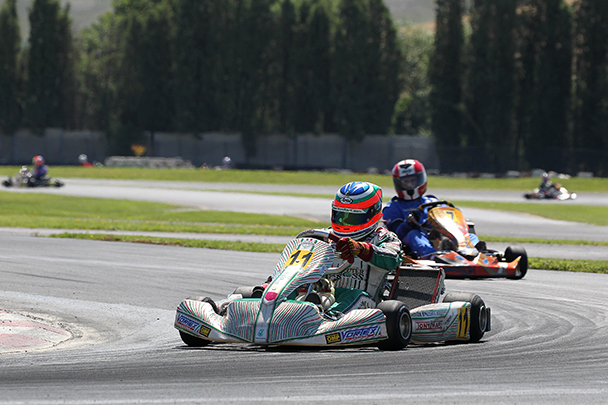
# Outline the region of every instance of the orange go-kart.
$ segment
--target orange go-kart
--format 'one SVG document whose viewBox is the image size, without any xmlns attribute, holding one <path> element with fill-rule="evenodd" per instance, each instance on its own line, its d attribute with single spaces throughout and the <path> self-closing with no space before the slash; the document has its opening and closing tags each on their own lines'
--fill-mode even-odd
<svg viewBox="0 0 608 405">
<path fill-rule="evenodd" d="M 528 266 L 527 254 L 524 248 L 519 246 L 510 246 L 503 252 L 486 248 L 484 243 L 473 246 L 470 235 L 475 233 L 474 224 L 465 219 L 461 211 L 448 201 L 442 200 L 423 204 L 417 209 L 422 210 L 430 206 L 426 223 L 420 226 L 428 235 L 431 242 L 438 252 L 430 258 L 416 259 L 407 256 L 403 262 L 431 267 L 439 267 L 443 269 L 447 278 L 498 278 L 521 279 L 525 276 Z"/>
</svg>

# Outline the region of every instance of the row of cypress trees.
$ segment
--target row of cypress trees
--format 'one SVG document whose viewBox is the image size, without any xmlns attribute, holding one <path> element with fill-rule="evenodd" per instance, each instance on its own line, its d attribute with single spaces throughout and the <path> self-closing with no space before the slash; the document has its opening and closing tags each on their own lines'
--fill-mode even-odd
<svg viewBox="0 0 608 405">
<path fill-rule="evenodd" d="M 11 90 L 0 95 L 0 130 L 9 134 L 21 125 L 40 130 L 51 125 L 67 128 L 104 130 L 109 134 L 116 152 L 126 152 L 144 131 L 178 131 L 198 133 L 210 131 L 237 131 L 242 133 L 247 152 L 253 154 L 256 135 L 266 133 L 337 132 L 352 140 L 359 140 L 366 134 L 389 133 L 395 103 L 400 93 L 400 65 L 402 57 L 390 13 L 381 0 L 114 0 L 112 10 L 73 38 L 70 31 L 69 8 L 61 8 L 58 0 L 34 0 L 29 13 L 31 32 L 25 48 L 21 50 L 14 0 L 6 0 L 0 16 L 0 59 L 5 67 L 0 73 L 0 84 L 6 83 Z"/>
<path fill-rule="evenodd" d="M 436 138 L 444 170 L 470 170 L 502 172 L 511 168 L 568 171 L 590 170 L 604 176 L 608 170 L 608 0 L 542 0 L 437 0 L 437 21 L 434 39 L 417 31 L 399 38 L 383 0 L 113 0 L 113 10 L 72 38 L 68 7 L 61 8 L 58 0 L 34 0 L 29 14 L 31 31 L 24 47 L 20 36 L 14 0 L 5 0 L 0 13 L 0 130 L 7 135 L 23 125 L 39 131 L 47 127 L 102 130 L 109 134 L 115 153 L 125 153 L 144 131 L 178 131 L 183 132 L 240 131 L 247 151 L 253 155 L 256 135 L 266 133 L 336 132 L 356 142 L 368 134 L 403 133 L 429 133 Z"/>
<path fill-rule="evenodd" d="M 571 171 L 587 170 L 606 175 L 608 171 L 608 2 L 604 0 L 577 0 L 571 5 L 562 0 L 473 0 L 468 15 L 464 0 L 437 0 L 437 26 L 434 50 L 430 65 L 432 131 L 441 146 L 441 152 L 454 167 L 468 167 L 499 172 L 515 167 L 541 167 L 548 170 Z M 465 15 L 470 19 L 470 25 L 463 23 Z"/>
</svg>

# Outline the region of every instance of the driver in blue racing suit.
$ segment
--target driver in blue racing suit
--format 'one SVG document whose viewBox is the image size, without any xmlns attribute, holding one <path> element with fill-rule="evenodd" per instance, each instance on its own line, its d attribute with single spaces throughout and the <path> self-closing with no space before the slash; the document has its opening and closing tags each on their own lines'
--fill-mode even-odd
<svg viewBox="0 0 608 405">
<path fill-rule="evenodd" d="M 418 209 L 422 204 L 439 200 L 433 195 L 425 195 L 427 188 L 427 176 L 423 164 L 417 160 L 407 159 L 398 162 L 393 168 L 392 173 L 395 190 L 397 194 L 383 209 L 383 218 L 386 222 L 387 228 L 396 234 L 404 244 L 406 253 L 415 258 L 431 258 L 437 251 L 431 242 L 427 234 L 421 227 L 427 220 L 429 208 Z M 476 234 L 470 234 L 471 240 L 475 246 L 480 242 Z"/>
<path fill-rule="evenodd" d="M 40 183 L 44 179 L 48 172 L 48 167 L 45 163 L 44 159 L 41 155 L 37 155 L 32 158 L 33 169 L 31 175 L 30 181 L 33 183 Z"/>
</svg>

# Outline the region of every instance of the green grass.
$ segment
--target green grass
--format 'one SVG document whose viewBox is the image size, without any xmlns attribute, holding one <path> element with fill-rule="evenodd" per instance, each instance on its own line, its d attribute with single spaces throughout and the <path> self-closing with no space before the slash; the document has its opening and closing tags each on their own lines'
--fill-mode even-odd
<svg viewBox="0 0 608 405">
<path fill-rule="evenodd" d="M 306 228 L 327 226 L 327 224 L 287 216 L 199 210 L 186 210 L 182 207 L 168 204 L 123 200 L 100 199 L 81 197 L 74 197 L 35 193 L 18 193 L 0 192 L 0 227 L 9 227 L 72 229 L 113 230 L 173 232 L 223 233 L 274 235 L 293 235 Z"/>
<path fill-rule="evenodd" d="M 462 201 L 451 201 L 457 206 L 463 208 L 463 212 L 466 212 L 466 207 L 503 211 L 525 213 L 550 219 L 585 223 L 604 226 L 608 225 L 608 207 L 604 206 L 577 205 L 559 204 L 542 204 L 524 203 L 496 202 L 468 201 Z"/>
<path fill-rule="evenodd" d="M 140 243 L 174 246 L 228 250 L 269 253 L 280 253 L 286 245 L 281 244 L 273 244 L 250 242 L 222 241 L 181 238 L 165 238 L 145 236 L 129 235 L 92 234 L 72 233 L 66 232 L 64 233 L 51 235 L 51 237 L 60 238 L 66 238 L 102 241 Z"/>
<path fill-rule="evenodd" d="M 596 273 L 608 274 L 608 261 L 604 260 L 578 260 L 564 259 L 542 258 L 529 258 L 529 267 L 535 269 L 567 271 L 577 272 Z"/>
</svg>

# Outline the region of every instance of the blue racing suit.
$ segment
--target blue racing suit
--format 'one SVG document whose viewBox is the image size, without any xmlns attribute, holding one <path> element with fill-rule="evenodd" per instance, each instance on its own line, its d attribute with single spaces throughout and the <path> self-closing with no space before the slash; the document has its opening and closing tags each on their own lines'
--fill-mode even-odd
<svg viewBox="0 0 608 405">
<path fill-rule="evenodd" d="M 32 176 L 36 181 L 40 181 L 41 179 L 45 177 L 48 171 L 48 166 L 46 165 L 42 165 L 38 167 L 34 167 L 32 172 Z"/>
<path fill-rule="evenodd" d="M 438 201 L 437 197 L 430 195 L 426 195 L 413 200 L 405 200 L 395 196 L 391 200 L 383 209 L 383 218 L 386 222 L 387 228 L 396 234 L 406 247 L 418 257 L 426 257 L 436 252 L 436 251 L 425 231 L 407 220 L 409 214 L 413 212 L 419 224 L 424 225 L 426 224 L 429 208 L 422 210 L 417 210 L 420 205 L 430 202 Z M 476 235 L 471 234 L 471 241 L 475 244 L 479 241 Z"/>
</svg>

